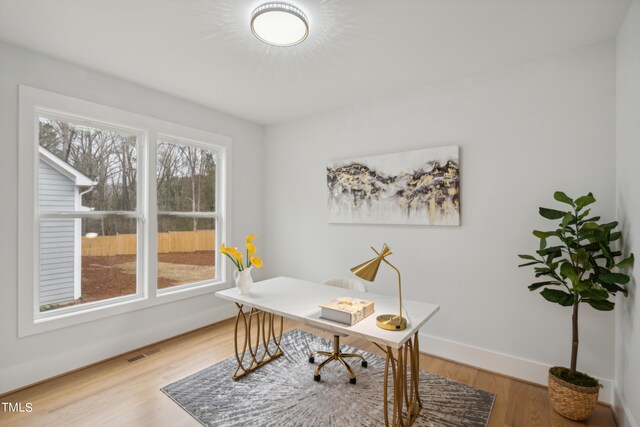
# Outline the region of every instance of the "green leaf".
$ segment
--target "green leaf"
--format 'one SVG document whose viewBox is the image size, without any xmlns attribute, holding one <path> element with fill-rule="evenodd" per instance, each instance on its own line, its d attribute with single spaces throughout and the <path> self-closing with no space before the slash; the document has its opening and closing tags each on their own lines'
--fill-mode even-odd
<svg viewBox="0 0 640 427">
<path fill-rule="evenodd" d="M 589 252 L 593 252 L 598 250 L 599 248 L 599 244 L 598 242 L 594 242 L 586 245 L 583 245 L 582 247 Z"/>
<path fill-rule="evenodd" d="M 620 251 L 612 251 L 611 254 L 613 257 L 618 257 L 622 255 L 622 252 Z"/>
<path fill-rule="evenodd" d="M 574 296 L 564 291 L 546 288 L 539 293 L 546 299 L 546 300 L 557 303 L 563 306 L 572 306 L 574 302 Z"/>
<path fill-rule="evenodd" d="M 522 258 L 520 259 L 532 260 L 536 260 L 536 258 L 534 256 L 525 254 L 519 254 L 518 257 Z"/>
<path fill-rule="evenodd" d="M 578 273 L 574 267 L 573 265 L 568 262 L 563 262 L 560 268 L 560 272 L 566 277 L 567 277 L 575 284 L 579 282 L 579 277 Z"/>
<path fill-rule="evenodd" d="M 594 222 L 587 222 L 581 227 L 580 232 L 580 239 L 588 238 L 592 242 L 599 241 L 603 239 L 608 230 L 602 226 Z"/>
<path fill-rule="evenodd" d="M 555 232 L 548 232 L 537 230 L 533 230 L 532 234 L 536 237 L 541 238 L 547 238 L 552 236 L 555 235 Z"/>
<path fill-rule="evenodd" d="M 561 253 L 562 247 L 560 246 L 551 246 L 553 247 L 549 247 L 536 251 L 538 255 L 543 256 L 544 256 L 551 254 L 555 254 L 554 258 L 560 255 Z"/>
<path fill-rule="evenodd" d="M 557 190 L 554 194 L 554 199 L 560 202 L 568 204 L 572 206 L 575 206 L 574 201 L 563 192 Z"/>
<path fill-rule="evenodd" d="M 553 278 L 555 278 L 555 271 L 547 267 L 534 267 L 535 273 L 535 277 L 545 276 L 549 276 Z"/>
<path fill-rule="evenodd" d="M 575 219 L 575 217 L 571 212 L 567 212 L 564 216 L 562 220 L 562 224 L 561 224 L 563 229 L 567 227 L 567 226 L 571 221 Z"/>
<path fill-rule="evenodd" d="M 614 232 L 610 234 L 609 240 L 612 242 L 618 240 L 622 235 L 622 233 L 618 231 L 619 232 Z"/>
<path fill-rule="evenodd" d="M 600 269 L 597 278 L 600 281 L 606 283 L 610 283 L 625 284 L 629 282 L 631 278 L 627 275 L 622 273 L 614 273 L 608 270 L 604 269 Z"/>
<path fill-rule="evenodd" d="M 625 296 L 628 296 L 628 291 L 625 287 L 615 284 L 608 283 L 602 282 L 601 284 L 603 288 L 604 288 L 609 292 L 614 294 L 618 292 L 622 292 Z"/>
<path fill-rule="evenodd" d="M 586 206 L 595 202 L 596 200 L 591 192 L 586 195 L 580 197 L 574 201 L 577 209 L 579 210 Z"/>
<path fill-rule="evenodd" d="M 539 250 L 542 250 L 546 248 L 547 244 L 547 240 L 546 238 L 542 238 L 540 239 Z"/>
<path fill-rule="evenodd" d="M 562 283 L 557 281 L 544 281 L 540 282 L 537 282 L 532 284 L 527 287 L 531 291 L 537 290 L 538 288 L 549 285 L 562 285 Z"/>
<path fill-rule="evenodd" d="M 589 282 L 579 281 L 577 283 L 573 284 L 573 290 L 576 292 L 581 293 L 591 288 L 592 288 L 592 286 Z"/>
<path fill-rule="evenodd" d="M 540 207 L 539 210 L 540 215 L 544 217 L 545 218 L 553 220 L 554 219 L 559 219 L 564 217 L 566 213 L 566 212 Z"/>
<path fill-rule="evenodd" d="M 592 306 L 595 309 L 602 311 L 612 311 L 615 305 L 614 303 L 607 300 L 600 300 L 602 301 L 594 300 L 582 300 Z"/>
<path fill-rule="evenodd" d="M 589 209 L 587 209 L 578 216 L 578 220 L 582 220 L 592 211 Z"/>
<path fill-rule="evenodd" d="M 528 262 L 523 264 L 519 264 L 518 267 L 521 267 L 533 265 L 543 263 L 539 261 L 531 261 L 533 262 Z"/>
<path fill-rule="evenodd" d="M 600 225 L 598 223 L 594 222 L 585 222 L 582 227 L 585 230 L 590 230 L 599 229 L 600 227 Z"/>
<path fill-rule="evenodd" d="M 576 253 L 576 258 L 579 263 L 586 269 L 590 267 L 589 256 L 587 252 L 584 248 L 579 248 Z"/>
<path fill-rule="evenodd" d="M 595 222 L 600 220 L 602 218 L 599 216 L 595 216 L 590 218 L 589 218 L 582 221 L 583 223 L 590 222 Z"/>
<path fill-rule="evenodd" d="M 629 266 L 633 265 L 634 261 L 634 256 L 632 253 L 629 257 L 621 261 L 617 264 L 614 266 L 620 269 L 622 269 L 628 266 Z"/>
<path fill-rule="evenodd" d="M 607 260 L 607 267 L 611 267 L 613 264 L 613 259 L 609 249 L 608 246 L 603 243 L 600 243 L 599 245 L 602 252 L 602 253 Z"/>
<path fill-rule="evenodd" d="M 602 289 L 590 288 L 583 291 L 579 292 L 580 296 L 586 299 L 597 301 L 607 300 L 610 294 L 606 290 Z"/>
</svg>

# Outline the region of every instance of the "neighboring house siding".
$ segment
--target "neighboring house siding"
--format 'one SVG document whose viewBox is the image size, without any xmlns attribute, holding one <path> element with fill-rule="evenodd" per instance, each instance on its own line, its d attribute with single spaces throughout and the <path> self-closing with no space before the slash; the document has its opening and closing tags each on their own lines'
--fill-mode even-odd
<svg viewBox="0 0 640 427">
<path fill-rule="evenodd" d="M 75 277 L 74 266 L 75 234 L 74 219 L 66 219 L 62 220 L 41 220 L 40 230 L 40 304 L 45 305 L 72 301 L 74 297 L 74 281 Z M 75 194 L 76 188 L 73 180 L 60 173 L 45 162 L 40 159 L 39 164 L 39 211 L 73 211 L 75 207 Z"/>
</svg>

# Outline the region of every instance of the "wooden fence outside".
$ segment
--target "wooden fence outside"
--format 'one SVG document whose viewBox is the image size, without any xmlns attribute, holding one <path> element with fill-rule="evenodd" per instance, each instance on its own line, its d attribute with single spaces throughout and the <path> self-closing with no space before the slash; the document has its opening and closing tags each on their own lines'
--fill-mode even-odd
<svg viewBox="0 0 640 427">
<path fill-rule="evenodd" d="M 158 233 L 158 253 L 184 252 L 207 251 L 215 250 L 215 230 L 199 230 L 197 231 L 183 231 Z M 100 236 L 93 238 L 82 237 L 82 256 L 101 256 L 132 255 L 136 254 L 136 234 L 119 234 L 112 236 Z"/>
</svg>

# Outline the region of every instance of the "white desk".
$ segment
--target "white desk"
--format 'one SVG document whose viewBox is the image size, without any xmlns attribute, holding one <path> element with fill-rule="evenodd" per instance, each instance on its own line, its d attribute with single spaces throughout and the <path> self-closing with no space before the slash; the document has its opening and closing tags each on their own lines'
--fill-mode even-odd
<svg viewBox="0 0 640 427">
<path fill-rule="evenodd" d="M 235 327 L 235 344 L 238 367 L 232 378 L 238 379 L 278 357 L 282 354 L 280 347 L 283 325 L 282 316 L 291 319 L 338 334 L 362 337 L 374 343 L 386 354 L 384 393 L 385 425 L 401 426 L 412 425 L 422 406 L 418 392 L 418 375 L 408 375 L 408 372 L 417 372 L 419 368 L 419 352 L 418 331 L 439 309 L 438 305 L 403 299 L 407 328 L 400 331 L 389 331 L 377 327 L 375 317 L 380 314 L 397 312 L 397 296 L 392 297 L 370 293 L 364 293 L 286 277 L 278 277 L 272 279 L 254 283 L 250 295 L 242 295 L 237 288 L 216 292 L 216 296 L 236 303 L 239 309 Z M 321 311 L 319 305 L 344 296 L 357 297 L 374 301 L 375 313 L 352 326 L 320 318 Z M 387 385 L 390 369 L 394 386 L 392 417 L 390 425 L 387 407 Z M 258 347 L 262 344 L 266 350 L 258 356 Z M 244 338 L 242 345 L 237 341 L 241 332 Z M 247 316 L 245 306 L 252 308 Z M 245 355 L 250 359 L 245 368 Z M 402 412 L 406 404 L 406 417 Z M 280 321 L 278 334 L 277 329 L 277 320 Z M 257 323 L 257 327 L 252 328 L 252 322 Z"/>
</svg>

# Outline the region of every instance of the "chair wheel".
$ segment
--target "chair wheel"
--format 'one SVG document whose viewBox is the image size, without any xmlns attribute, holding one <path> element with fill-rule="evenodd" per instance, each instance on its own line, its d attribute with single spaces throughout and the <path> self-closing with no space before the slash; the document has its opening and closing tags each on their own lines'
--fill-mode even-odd
<svg viewBox="0 0 640 427">
<path fill-rule="evenodd" d="M 319 382 L 321 379 L 321 375 L 314 375 L 314 381 Z"/>
<path fill-rule="evenodd" d="M 355 378 L 350 378 L 349 382 L 352 384 L 356 384 L 356 378 L 354 377 Z"/>
<path fill-rule="evenodd" d="M 361 362 L 361 366 L 364 368 L 367 368 L 368 366 L 368 362 L 364 360 Z"/>
<path fill-rule="evenodd" d="M 310 356 L 308 360 L 310 364 L 311 363 L 314 363 L 315 359 L 314 360 L 314 356 Z"/>
</svg>

